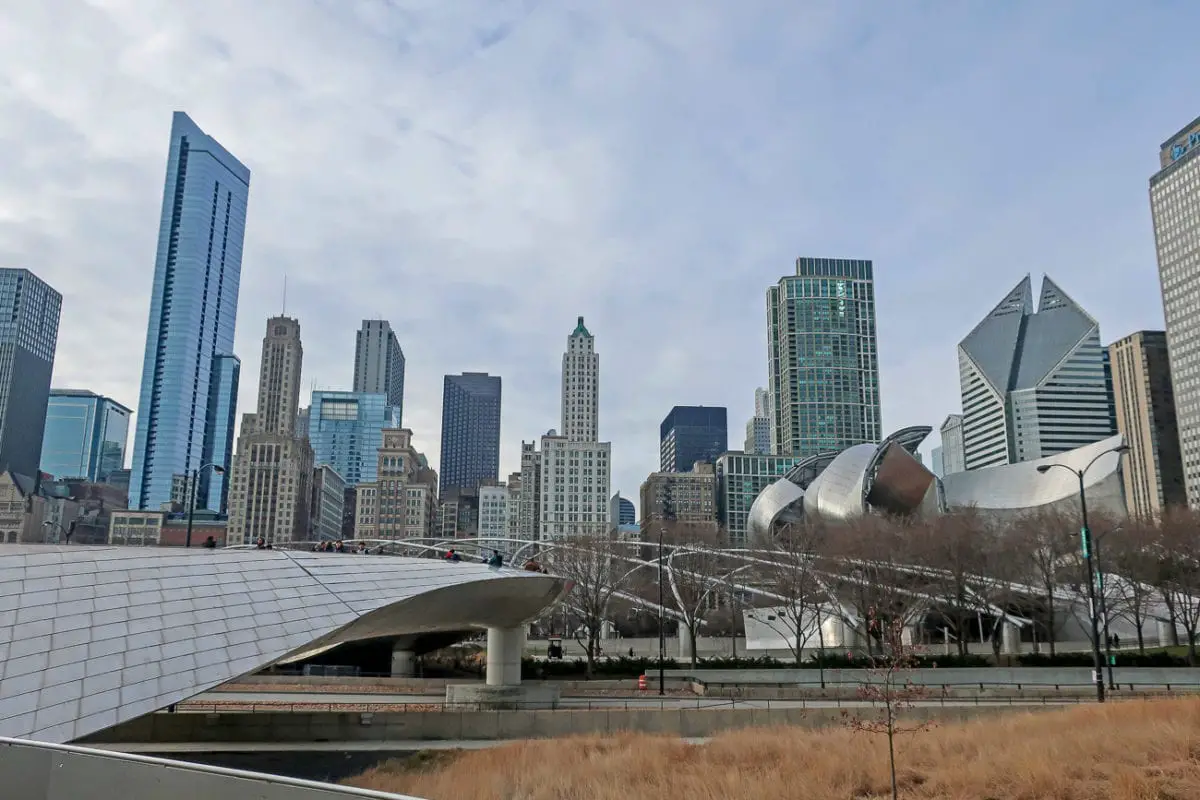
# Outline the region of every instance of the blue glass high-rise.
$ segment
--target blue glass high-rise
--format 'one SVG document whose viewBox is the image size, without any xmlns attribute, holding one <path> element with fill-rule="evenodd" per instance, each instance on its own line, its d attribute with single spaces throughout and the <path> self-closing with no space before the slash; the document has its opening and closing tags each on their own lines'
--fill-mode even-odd
<svg viewBox="0 0 1200 800">
<path fill-rule="evenodd" d="M 686 406 L 674 406 L 660 425 L 660 472 L 690 472 L 696 462 L 714 462 L 717 457 L 728 450 L 727 411 L 724 407 Z"/>
<path fill-rule="evenodd" d="M 483 373 L 464 373 L 460 375 L 446 375 L 444 380 L 439 493 L 445 495 L 450 488 L 473 490 L 484 480 L 498 479 L 502 388 L 501 378 Z"/>
<path fill-rule="evenodd" d="M 58 479 L 79 478 L 94 482 L 106 482 L 114 472 L 123 469 L 131 410 L 110 398 L 85 390 L 51 389 L 41 452 L 40 470 Z"/>
<path fill-rule="evenodd" d="M 130 503 L 133 508 L 156 509 L 170 500 L 173 477 L 190 473 L 205 463 L 205 450 L 216 452 L 232 438 L 232 422 L 221 410 L 236 407 L 236 381 L 220 381 L 222 395 L 214 400 L 212 383 L 214 368 L 229 367 L 217 357 L 232 355 L 249 187 L 251 171 L 180 111 L 173 118 L 137 419 L 130 485 Z M 211 478 L 208 492 L 197 493 L 208 503 L 214 503 Z"/>
<path fill-rule="evenodd" d="M 235 355 L 214 355 L 211 373 L 205 436 L 202 454 L 202 464 L 231 465 L 235 440 L 236 408 L 240 375 L 240 360 Z M 219 473 L 214 470 L 203 470 L 197 477 L 197 507 L 208 509 L 226 515 L 228 510 L 228 470 Z"/>
<path fill-rule="evenodd" d="M 38 471 L 63 296 L 26 269 L 2 268 L 0 272 L 0 469 L 9 470 L 33 479 Z"/>
<path fill-rule="evenodd" d="M 347 488 L 375 481 L 377 476 L 378 451 L 383 442 L 382 429 L 400 427 L 400 409 L 388 404 L 386 394 L 332 391 L 313 391 L 309 411 L 309 439 L 314 455 L 314 465 L 328 464 L 333 467 L 344 480 Z"/>
</svg>

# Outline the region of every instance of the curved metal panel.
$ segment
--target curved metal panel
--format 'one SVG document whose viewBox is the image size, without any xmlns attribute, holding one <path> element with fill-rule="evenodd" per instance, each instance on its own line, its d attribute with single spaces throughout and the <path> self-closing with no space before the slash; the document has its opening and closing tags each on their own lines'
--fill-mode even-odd
<svg viewBox="0 0 1200 800">
<path fill-rule="evenodd" d="M 239 676 L 262 669 L 296 654 L 359 639 L 416 633 L 519 625 L 559 599 L 570 587 L 566 579 L 530 572 L 427 559 L 340 554 L 98 547 L 0 546 L 0 715 L 0 735 L 64 743 L 182 701 Z"/>
<path fill-rule="evenodd" d="M 1073 470 L 1088 469 L 1083 480 L 1089 499 L 1101 500 L 1101 493 L 1093 494 L 1092 487 L 1099 486 L 1120 475 L 1120 455 L 1109 451 L 1124 444 L 1124 438 L 1119 434 L 1087 446 L 1038 460 L 978 469 L 946 475 L 942 480 L 946 507 L 950 509 L 969 507 L 998 511 L 1036 508 L 1067 499 L 1077 499 L 1079 492 L 1078 477 L 1070 471 L 1053 465 L 1064 465 Z M 1052 465 L 1045 473 L 1038 472 L 1038 466 Z M 1126 513 L 1122 500 L 1119 513 Z"/>
<path fill-rule="evenodd" d="M 783 476 L 802 489 L 806 489 L 835 458 L 839 455 L 841 451 L 831 451 L 806 458 L 797 464 Z"/>
<path fill-rule="evenodd" d="M 841 452 L 805 491 L 805 513 L 829 519 L 840 520 L 850 519 L 863 515 L 866 511 L 863 499 L 867 468 L 874 458 L 879 446 L 872 444 L 859 444 Z"/>
<path fill-rule="evenodd" d="M 915 454 L 921 444 L 931 433 L 933 429 L 931 426 L 910 426 L 899 430 L 885 438 L 881 445 L 895 443 L 911 454 Z"/>
<path fill-rule="evenodd" d="M 31 800 L 147 800 L 166 797 L 218 797 L 228 800 L 417 800 L 412 797 L 195 763 L 67 745 L 0 738 L 0 774 L 5 777 L 6 796 Z"/>
<path fill-rule="evenodd" d="M 884 454 L 875 467 L 866 499 L 869 506 L 893 514 L 910 514 L 920 509 L 936 480 L 935 476 L 904 447 L 895 442 L 888 445 Z"/>
<path fill-rule="evenodd" d="M 805 492 L 801 487 L 787 478 L 783 478 L 770 485 L 759 494 L 752 503 L 747 520 L 747 537 L 749 541 L 761 540 L 769 535 L 777 521 L 795 521 L 802 517 Z"/>
</svg>

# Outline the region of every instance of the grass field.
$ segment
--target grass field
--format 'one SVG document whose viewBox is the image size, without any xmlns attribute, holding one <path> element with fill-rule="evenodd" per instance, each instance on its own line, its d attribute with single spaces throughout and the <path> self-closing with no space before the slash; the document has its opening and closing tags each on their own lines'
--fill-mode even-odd
<svg viewBox="0 0 1200 800">
<path fill-rule="evenodd" d="M 890 796 L 885 738 L 843 729 L 761 728 L 730 732 L 699 746 L 673 739 L 643 735 L 542 740 L 428 759 L 416 770 L 390 762 L 347 782 L 354 786 L 414 795 L 431 800 L 763 800 L 866 800 Z M 1200 797 L 1200 699 L 1114 702 L 1049 712 L 1007 714 L 904 736 L 897 744 L 901 797 L 929 800 L 1188 800 Z"/>
</svg>

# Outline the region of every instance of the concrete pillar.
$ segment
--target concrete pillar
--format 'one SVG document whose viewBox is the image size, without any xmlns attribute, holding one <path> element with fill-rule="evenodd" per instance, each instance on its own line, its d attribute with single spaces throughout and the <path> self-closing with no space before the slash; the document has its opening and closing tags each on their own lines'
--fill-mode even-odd
<svg viewBox="0 0 1200 800">
<path fill-rule="evenodd" d="M 684 623 L 681 621 L 678 627 L 679 651 L 679 660 L 690 662 L 693 654 L 694 644 L 690 632 Z"/>
<path fill-rule="evenodd" d="M 904 625 L 901 631 L 901 643 L 906 646 L 910 647 L 916 644 L 917 638 L 917 630 L 915 625 Z"/>
<path fill-rule="evenodd" d="M 1006 654 L 1017 654 L 1021 652 L 1020 631 L 1019 626 L 1007 621 L 1002 624 L 1002 652 Z"/>
<path fill-rule="evenodd" d="M 1159 646 L 1171 646 L 1173 642 L 1171 623 L 1167 620 L 1156 620 L 1157 637 Z"/>
<path fill-rule="evenodd" d="M 416 670 L 416 656 L 412 651 L 395 646 L 392 652 L 391 669 L 391 677 L 411 677 L 415 676 Z"/>
<path fill-rule="evenodd" d="M 606 640 L 614 638 L 614 626 L 612 622 L 608 620 L 601 620 L 600 636 L 601 640 Z"/>
<path fill-rule="evenodd" d="M 521 682 L 521 658 L 525 642 L 524 627 L 516 628 L 488 628 L 486 658 L 486 682 L 488 686 L 518 686 Z"/>
</svg>

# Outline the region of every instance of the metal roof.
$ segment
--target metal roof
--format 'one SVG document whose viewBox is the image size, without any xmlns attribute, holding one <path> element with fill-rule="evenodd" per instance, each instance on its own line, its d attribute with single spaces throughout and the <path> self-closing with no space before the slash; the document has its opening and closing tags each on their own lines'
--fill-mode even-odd
<svg viewBox="0 0 1200 800">
<path fill-rule="evenodd" d="M 566 579 L 516 570 L 424 559 L 330 553 L 110 547 L 0 546 L 0 736 L 65 743 L 179 702 L 233 679 L 309 652 L 364 639 L 520 625 L 558 600 L 570 586 Z"/>
</svg>

